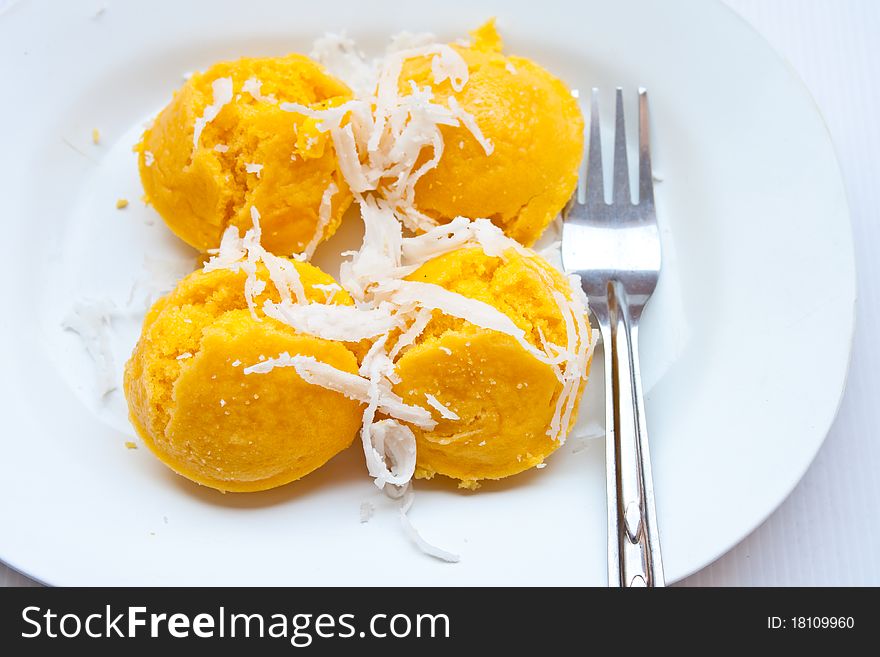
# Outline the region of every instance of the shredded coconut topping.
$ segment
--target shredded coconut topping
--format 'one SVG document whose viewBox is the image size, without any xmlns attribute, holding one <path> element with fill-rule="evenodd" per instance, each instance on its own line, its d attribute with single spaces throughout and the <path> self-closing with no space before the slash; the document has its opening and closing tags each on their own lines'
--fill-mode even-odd
<svg viewBox="0 0 880 657">
<path fill-rule="evenodd" d="M 445 419 L 456 420 L 460 420 L 460 417 L 453 411 L 443 404 L 432 394 L 426 393 L 425 396 L 429 405 L 439 412 L 441 417 Z"/>
<path fill-rule="evenodd" d="M 318 218 L 314 233 L 311 239 L 303 251 L 306 259 L 311 259 L 314 252 L 324 235 L 327 226 L 330 222 L 332 215 L 332 199 L 339 191 L 338 187 L 335 183 L 331 182 L 325 190 L 319 207 Z"/>
<path fill-rule="evenodd" d="M 306 303 L 306 296 L 302 282 L 294 264 L 288 259 L 274 255 L 263 248 L 260 242 L 261 237 L 260 214 L 256 207 L 251 206 L 250 211 L 253 226 L 241 237 L 236 227 L 230 226 L 223 234 L 219 248 L 210 250 L 211 258 L 202 269 L 207 272 L 222 269 L 245 272 L 246 276 L 244 291 L 248 307 L 255 320 L 260 321 L 256 313 L 255 298 L 263 292 L 266 286 L 266 282 L 257 276 L 257 266 L 261 261 L 268 272 L 271 281 L 279 293 L 282 303 L 296 300 L 297 303 Z"/>
<path fill-rule="evenodd" d="M 363 377 L 340 370 L 311 356 L 297 355 L 292 356 L 284 351 L 278 357 L 270 358 L 247 367 L 243 370 L 246 375 L 267 373 L 278 367 L 293 367 L 305 381 L 340 393 L 351 399 L 365 403 L 370 403 L 372 399 L 371 382 Z M 434 429 L 436 423 L 424 408 L 407 404 L 390 390 L 381 390 L 377 398 L 377 408 L 386 414 L 428 430 Z"/>
<path fill-rule="evenodd" d="M 373 85 L 359 84 L 363 92 L 356 99 L 332 108 L 317 110 L 295 103 L 280 103 L 280 109 L 318 119 L 317 130 L 329 133 L 338 158 L 340 171 L 354 194 L 374 193 L 412 230 L 424 230 L 437 224 L 434 220 L 415 208 L 415 186 L 419 179 L 438 165 L 444 148 L 441 126 L 465 127 L 483 147 L 487 155 L 492 154 L 492 143 L 484 137 L 472 115 L 463 109 L 452 95 L 446 105 L 436 102 L 433 89 L 429 86 L 420 87 L 411 82 L 407 93 L 400 94 L 399 85 L 404 62 L 413 58 L 430 57 L 433 83 L 440 84 L 448 80 L 454 92 L 462 91 L 469 77 L 467 64 L 459 53 L 448 45 L 435 43 L 389 52 L 378 67 L 372 67 L 361 58 L 362 67 L 351 64 L 360 56 L 349 39 L 337 36 L 316 44 L 316 51 L 328 61 L 345 61 L 348 68 L 363 76 L 375 69 Z M 416 169 L 416 164 L 424 149 L 430 149 L 431 157 Z"/>
<path fill-rule="evenodd" d="M 276 104 L 278 100 L 272 93 L 264 96 L 261 92 L 262 82 L 256 78 L 252 77 L 245 81 L 242 86 L 242 92 L 250 94 L 255 100 L 272 104 Z"/>
<path fill-rule="evenodd" d="M 577 402 L 581 379 L 587 379 L 586 368 L 595 346 L 593 333 L 586 320 L 588 302 L 581 285 L 581 278 L 577 275 L 573 275 L 568 278 L 573 297 L 570 302 L 560 293 L 554 290 L 554 297 L 565 321 L 568 343 L 566 348 L 567 358 L 562 375 L 563 389 L 557 400 L 553 418 L 547 433 L 553 440 L 564 443 L 570 425 L 572 413 Z"/>
<path fill-rule="evenodd" d="M 297 304 L 290 302 L 274 303 L 268 300 L 263 307 L 264 314 L 288 325 L 300 332 L 330 340 L 353 342 L 373 338 L 388 332 L 397 325 L 397 320 L 390 310 L 390 305 L 371 309 L 360 309 L 354 306 L 332 305 L 321 303 Z"/>
<path fill-rule="evenodd" d="M 564 361 L 564 355 L 551 356 L 527 342 L 524 331 L 515 325 L 509 317 L 494 307 L 484 302 L 455 293 L 435 284 L 407 281 L 393 281 L 376 285 L 376 294 L 389 299 L 398 305 L 417 304 L 432 310 L 439 310 L 445 314 L 463 319 L 482 328 L 491 330 L 511 336 L 528 352 L 540 361 L 554 366 Z"/>
<path fill-rule="evenodd" d="M 213 98 L 213 102 L 209 105 L 205 107 L 202 117 L 197 118 L 194 125 L 193 142 L 193 155 L 198 148 L 201 134 L 207 124 L 214 120 L 225 105 L 232 101 L 233 93 L 233 82 L 231 77 L 226 77 L 217 79 L 212 82 Z"/>
</svg>

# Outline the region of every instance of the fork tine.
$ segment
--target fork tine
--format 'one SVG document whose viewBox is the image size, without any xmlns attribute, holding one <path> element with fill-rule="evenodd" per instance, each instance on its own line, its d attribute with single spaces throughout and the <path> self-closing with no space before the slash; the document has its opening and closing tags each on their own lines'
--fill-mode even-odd
<svg viewBox="0 0 880 657">
<path fill-rule="evenodd" d="M 586 196 L 586 203 L 588 207 L 597 205 L 605 202 L 604 184 L 600 127 L 599 104 L 598 100 L 599 90 L 593 87 L 591 101 L 589 149 L 587 167 Z"/>
<path fill-rule="evenodd" d="M 614 147 L 612 204 L 621 203 L 631 203 L 627 150 L 622 88 L 618 87 L 616 91 L 615 143 Z"/>
<path fill-rule="evenodd" d="M 653 205 L 653 185 L 650 149 L 649 116 L 647 90 L 639 87 L 639 204 L 648 204 Z"/>
</svg>

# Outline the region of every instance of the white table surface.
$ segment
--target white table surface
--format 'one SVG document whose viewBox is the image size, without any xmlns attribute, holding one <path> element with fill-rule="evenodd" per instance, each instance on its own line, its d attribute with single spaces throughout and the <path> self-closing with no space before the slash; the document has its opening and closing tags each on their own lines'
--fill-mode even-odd
<svg viewBox="0 0 880 657">
<path fill-rule="evenodd" d="M 763 34 L 801 76 L 821 109 L 835 143 L 849 197 L 856 246 L 859 302 L 854 349 L 848 387 L 837 419 L 816 460 L 794 492 L 762 526 L 719 560 L 681 583 L 694 586 L 811 585 L 880 585 L 880 384 L 880 350 L 874 342 L 880 338 L 880 266 L 875 260 L 880 238 L 880 0 L 724 0 Z M 0 564 L 0 586 L 37 585 L 32 581 Z M 0 0 L 0 10 L 9 2 Z"/>
</svg>

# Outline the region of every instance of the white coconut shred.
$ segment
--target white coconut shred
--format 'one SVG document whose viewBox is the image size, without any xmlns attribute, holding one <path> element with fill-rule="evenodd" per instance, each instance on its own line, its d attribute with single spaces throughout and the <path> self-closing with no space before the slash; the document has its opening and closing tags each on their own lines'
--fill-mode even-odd
<svg viewBox="0 0 880 657">
<path fill-rule="evenodd" d="M 468 67 L 460 54 L 447 45 L 435 43 L 389 53 L 377 67 L 374 86 L 365 86 L 368 92 L 338 107 L 316 110 L 297 103 L 280 103 L 281 109 L 318 119 L 317 130 L 329 133 L 336 152 L 342 174 L 354 194 L 373 193 L 392 209 L 410 230 L 420 230 L 436 225 L 435 221 L 414 208 L 415 186 L 419 179 L 438 165 L 444 146 L 440 126 L 464 126 L 484 148 L 487 154 L 492 152 L 492 144 L 482 136 L 474 118 L 451 97 L 446 105 L 435 102 L 433 88 L 410 83 L 409 93 L 399 93 L 399 82 L 404 63 L 411 58 L 431 57 L 433 82 L 437 84 L 448 80 L 454 91 L 462 91 L 468 80 Z M 425 148 L 431 148 L 431 157 L 416 169 L 416 164 Z M 337 40 L 349 61 L 357 51 Z"/>
<path fill-rule="evenodd" d="M 200 136 L 206 125 L 215 119 L 225 105 L 232 101 L 233 95 L 233 82 L 231 77 L 226 77 L 217 79 L 212 82 L 213 100 L 211 104 L 205 107 L 204 111 L 202 116 L 196 119 L 194 127 L 193 140 L 193 155 L 199 147 Z"/>
</svg>

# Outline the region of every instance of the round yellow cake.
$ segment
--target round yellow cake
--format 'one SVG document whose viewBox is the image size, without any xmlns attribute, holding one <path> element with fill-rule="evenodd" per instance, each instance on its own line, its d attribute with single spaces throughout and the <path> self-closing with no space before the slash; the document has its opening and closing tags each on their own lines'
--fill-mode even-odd
<svg viewBox="0 0 880 657">
<path fill-rule="evenodd" d="M 577 171 L 582 158 L 584 121 L 577 101 L 564 83 L 531 60 L 501 53 L 502 43 L 492 21 L 473 33 L 471 46 L 452 45 L 468 64 L 469 78 L 461 92 L 454 92 L 449 80 L 435 86 L 430 57 L 414 58 L 405 63 L 400 81 L 400 93 L 409 93 L 411 80 L 421 87 L 432 86 L 437 102 L 448 105 L 448 98 L 453 95 L 461 107 L 472 115 L 483 134 L 495 146 L 490 156 L 466 127 L 441 126 L 444 142 L 444 151 L 437 167 L 425 174 L 415 186 L 415 204 L 419 211 L 443 223 L 458 216 L 490 219 L 509 236 L 526 245 L 533 244 L 570 198 L 577 184 Z"/>
<path fill-rule="evenodd" d="M 170 468 L 193 481 L 223 491 L 257 491 L 280 486 L 309 474 L 352 443 L 361 421 L 361 405 L 336 392 L 303 381 L 293 368 L 277 368 L 263 374 L 245 374 L 243 369 L 284 352 L 308 356 L 353 374 L 357 372 L 357 357 L 345 344 L 300 334 L 288 326 L 260 314 L 258 322 L 249 312 L 244 295 L 245 273 L 226 270 L 198 271 L 184 278 L 172 293 L 156 302 L 146 316 L 140 338 L 125 369 L 124 388 L 133 425 L 149 448 Z M 312 286 L 333 284 L 332 278 L 310 264 L 294 262 L 310 302 L 324 302 L 328 293 Z M 256 300 L 258 309 L 266 299 L 279 300 L 271 282 Z M 328 303 L 351 305 L 351 299 L 345 292 L 336 291 Z M 262 264 L 257 272 L 260 279 L 269 281 Z"/>
<path fill-rule="evenodd" d="M 244 230 L 251 226 L 249 207 L 258 206 L 263 227 L 263 246 L 279 256 L 300 253 L 320 231 L 319 240 L 333 235 L 352 197 L 339 171 L 333 146 L 326 135 L 317 131 L 315 121 L 281 109 L 282 102 L 296 102 L 319 110 L 351 99 L 350 89 L 306 56 L 294 54 L 276 58 L 249 58 L 215 64 L 203 73 L 193 74 L 145 132 L 139 145 L 139 170 L 147 201 L 155 207 L 173 233 L 201 252 L 218 246 L 225 227 L 232 225 Z M 326 194 L 330 205 L 325 224 L 321 226 L 321 206 Z"/>
<path fill-rule="evenodd" d="M 540 362 L 511 336 L 475 326 L 464 320 L 436 313 L 421 336 L 397 361 L 397 372 L 402 379 L 394 390 L 408 403 L 424 405 L 427 394 L 432 396 L 460 419 L 442 419 L 430 432 L 413 427 L 417 442 L 417 477 L 430 478 L 439 473 L 460 481 L 460 486 L 474 488 L 483 479 L 500 479 L 536 466 L 562 444 L 547 434 L 563 387 L 550 365 Z M 549 343 L 567 345 L 566 324 L 553 294 L 554 289 L 570 300 L 572 291 L 564 277 L 537 254 L 530 257 L 509 248 L 502 257 L 488 257 L 480 247 L 467 247 L 436 257 L 409 276 L 409 280 L 432 284 L 496 307 L 524 331 L 529 344 L 541 348 L 541 334 Z M 577 392 L 578 400 L 585 384 L 582 379 Z M 576 410 L 562 438 L 576 419 Z"/>
</svg>

